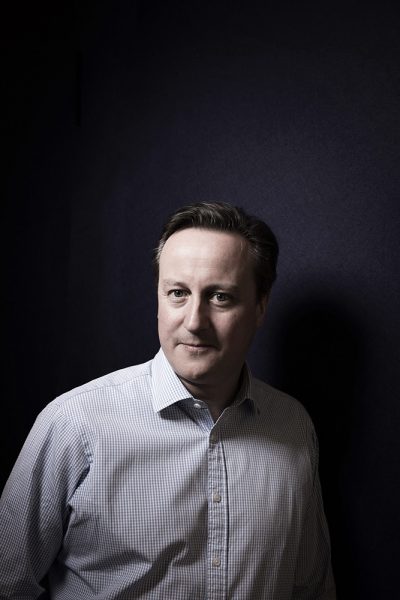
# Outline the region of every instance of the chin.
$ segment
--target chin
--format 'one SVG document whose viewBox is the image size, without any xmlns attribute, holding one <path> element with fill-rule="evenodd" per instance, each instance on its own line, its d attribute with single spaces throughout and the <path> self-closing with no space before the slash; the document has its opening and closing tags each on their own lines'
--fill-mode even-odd
<svg viewBox="0 0 400 600">
<path fill-rule="evenodd" d="M 173 369 L 177 375 L 182 381 L 183 383 L 187 382 L 188 384 L 197 385 L 203 385 L 207 383 L 212 377 L 214 370 L 213 365 L 205 364 L 199 364 L 199 362 L 196 364 L 176 364 L 172 364 Z"/>
<path fill-rule="evenodd" d="M 184 382 L 185 381 L 194 385 L 204 383 L 207 379 L 209 372 L 207 369 L 189 369 L 186 368 L 182 369 L 176 369 L 175 371 L 178 377 Z"/>
</svg>

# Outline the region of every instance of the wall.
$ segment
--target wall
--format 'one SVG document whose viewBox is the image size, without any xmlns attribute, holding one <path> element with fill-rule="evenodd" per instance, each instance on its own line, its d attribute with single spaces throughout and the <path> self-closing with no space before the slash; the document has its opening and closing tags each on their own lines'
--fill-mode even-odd
<svg viewBox="0 0 400 600">
<path fill-rule="evenodd" d="M 149 263 L 163 221 L 169 212 L 184 203 L 201 200 L 220 200 L 236 203 L 266 219 L 277 234 L 281 247 L 279 275 L 270 303 L 267 321 L 250 355 L 253 372 L 302 400 L 313 418 L 320 439 L 322 480 L 340 600 L 394 598 L 397 591 L 396 543 L 399 532 L 399 307 L 399 20 L 394 8 L 375 6 L 281 3 L 275 8 L 270 3 L 88 2 L 11 7 L 4 26 L 5 176 L 3 183 L 7 204 L 4 253 L 7 257 L 6 408 L 1 427 L 3 484 L 37 412 L 57 394 L 105 372 L 148 359 L 158 349 L 155 294 Z"/>
</svg>

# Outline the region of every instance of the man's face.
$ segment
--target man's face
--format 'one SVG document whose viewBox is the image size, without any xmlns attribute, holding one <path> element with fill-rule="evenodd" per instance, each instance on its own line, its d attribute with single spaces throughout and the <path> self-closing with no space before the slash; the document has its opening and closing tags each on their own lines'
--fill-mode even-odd
<svg viewBox="0 0 400 600">
<path fill-rule="evenodd" d="M 158 292 L 158 325 L 160 342 L 167 359 L 178 376 L 193 394 L 193 389 L 226 387 L 227 382 L 237 382 L 249 346 L 257 328 L 261 323 L 265 311 L 266 299 L 257 300 L 252 261 L 247 241 L 237 234 L 192 228 L 176 232 L 167 240 L 160 256 Z"/>
</svg>

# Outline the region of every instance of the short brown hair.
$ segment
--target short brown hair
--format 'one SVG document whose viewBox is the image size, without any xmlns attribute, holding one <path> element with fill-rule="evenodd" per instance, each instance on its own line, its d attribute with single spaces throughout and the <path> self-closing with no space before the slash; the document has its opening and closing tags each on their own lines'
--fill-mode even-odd
<svg viewBox="0 0 400 600">
<path fill-rule="evenodd" d="M 189 228 L 197 228 L 236 233 L 248 241 L 250 249 L 254 262 L 254 271 L 258 298 L 268 295 L 276 278 L 276 269 L 279 249 L 277 240 L 269 226 L 262 220 L 252 215 L 247 214 L 242 208 L 225 203 L 211 203 L 201 202 L 182 207 L 172 214 L 164 225 L 158 245 L 154 251 L 153 264 L 156 278 L 158 281 L 160 256 L 167 239 L 177 231 Z"/>
</svg>

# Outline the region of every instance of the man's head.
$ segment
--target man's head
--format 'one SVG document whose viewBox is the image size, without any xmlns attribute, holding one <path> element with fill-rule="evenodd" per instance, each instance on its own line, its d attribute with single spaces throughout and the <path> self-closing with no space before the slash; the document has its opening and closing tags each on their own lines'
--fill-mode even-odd
<svg viewBox="0 0 400 600">
<path fill-rule="evenodd" d="M 176 373 L 194 396 L 205 399 L 212 397 L 231 397 L 237 385 L 246 354 L 255 332 L 263 320 L 270 288 L 275 277 L 278 248 L 274 235 L 262 221 L 247 215 L 241 210 L 224 204 L 198 204 L 180 210 L 171 218 L 165 227 L 155 258 L 158 275 L 158 320 L 160 341 L 166 357 Z"/>
</svg>

